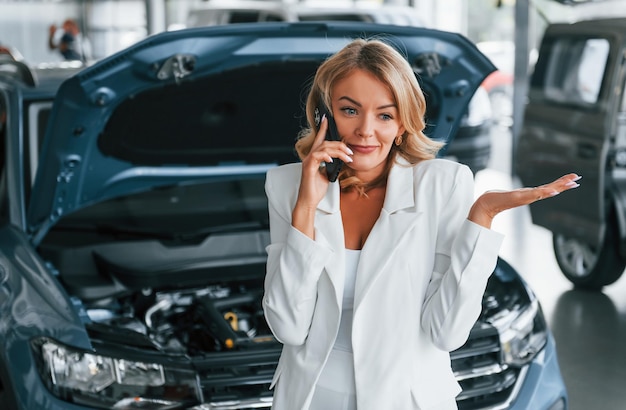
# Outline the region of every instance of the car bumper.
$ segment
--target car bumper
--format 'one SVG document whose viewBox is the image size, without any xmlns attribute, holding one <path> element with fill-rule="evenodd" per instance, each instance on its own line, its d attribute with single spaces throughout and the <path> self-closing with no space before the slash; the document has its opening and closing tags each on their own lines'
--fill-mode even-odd
<svg viewBox="0 0 626 410">
<path fill-rule="evenodd" d="M 554 338 L 549 334 L 546 346 L 524 370 L 515 389 L 518 392 L 511 395 L 511 400 L 498 406 L 490 408 L 489 410 L 525 410 L 529 409 L 538 410 L 566 410 L 568 405 L 566 388 L 560 372 Z M 22 381 L 25 385 L 18 387 L 18 392 L 13 391 L 10 395 L 16 394 L 19 399 L 11 406 L 20 410 L 31 409 L 33 405 L 41 409 L 87 410 L 91 408 L 79 405 L 75 405 L 58 399 L 47 390 L 39 378 L 35 370 L 26 374 L 22 373 Z M 29 367 L 33 370 L 35 365 L 30 359 L 32 356 L 23 354 L 23 358 L 28 357 Z M 210 408 L 242 408 L 240 407 L 222 407 L 218 406 Z M 264 400 L 264 406 L 268 405 L 268 401 Z M 198 409 L 203 409 L 203 405 L 199 405 Z M 28 385 L 27 392 L 23 389 Z"/>
<path fill-rule="evenodd" d="M 506 408 L 512 410 L 525 410 L 529 409 L 542 410 L 564 410 L 568 408 L 567 393 L 565 385 L 561 375 L 556 352 L 555 342 L 552 335 L 549 335 L 546 346 L 531 363 L 528 367 L 523 381 L 520 386 L 519 391 L 513 402 Z"/>
</svg>

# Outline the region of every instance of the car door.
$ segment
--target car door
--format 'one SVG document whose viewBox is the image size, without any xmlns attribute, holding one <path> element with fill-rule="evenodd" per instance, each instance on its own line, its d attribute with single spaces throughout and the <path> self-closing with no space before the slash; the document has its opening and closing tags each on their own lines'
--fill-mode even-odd
<svg viewBox="0 0 626 410">
<path fill-rule="evenodd" d="M 616 105 L 615 116 L 610 133 L 615 136 L 615 142 L 613 152 L 611 156 L 612 165 L 610 175 L 610 182 L 613 188 L 614 200 L 617 210 L 617 214 L 620 219 L 620 236 L 623 241 L 626 236 L 626 45 L 622 52 L 624 57 L 621 65 L 617 90 L 620 94 L 619 101 Z M 624 244 L 621 248 L 624 250 Z M 626 254 L 623 250 L 622 254 Z"/>
<path fill-rule="evenodd" d="M 554 24 L 547 29 L 541 44 L 539 57 L 531 80 L 522 129 L 519 136 L 515 156 L 516 172 L 525 186 L 535 186 L 569 172 L 575 172 L 584 177 L 580 188 L 554 200 L 534 204 L 530 206 L 533 222 L 554 232 L 581 239 L 591 244 L 598 244 L 602 239 L 608 213 L 607 190 L 607 169 L 611 166 L 610 157 L 615 147 L 615 112 L 621 96 L 619 82 L 620 72 L 624 57 L 624 33 L 626 26 L 626 18 L 600 21 L 591 21 L 572 24 Z"/>
</svg>

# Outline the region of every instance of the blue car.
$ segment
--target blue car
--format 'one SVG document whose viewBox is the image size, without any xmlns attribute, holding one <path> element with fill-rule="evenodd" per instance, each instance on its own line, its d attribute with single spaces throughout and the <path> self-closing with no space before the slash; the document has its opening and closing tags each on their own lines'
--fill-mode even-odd
<svg viewBox="0 0 626 410">
<path fill-rule="evenodd" d="M 0 215 L 0 409 L 50 409 L 254 409 L 271 407 L 272 393 L 269 386 L 281 349 L 264 320 L 261 304 L 269 230 L 264 183 L 266 170 L 284 163 L 297 161 L 292 144 L 305 120 L 303 110 L 305 91 L 319 63 L 357 36 L 385 36 L 398 46 L 409 60 L 428 98 L 427 133 L 432 138 L 445 141 L 455 131 L 474 91 L 494 67 L 467 39 L 457 34 L 421 28 L 358 23 L 265 23 L 196 28 L 155 35 L 87 68 L 72 70 L 34 70 L 19 62 L 0 62 L 0 131 L 1 148 Z M 567 409 L 567 395 L 559 370 L 554 342 L 535 296 L 515 270 L 500 259 L 483 298 L 483 310 L 465 346 L 451 353 L 453 370 L 464 391 L 457 398 L 459 409 Z"/>
</svg>

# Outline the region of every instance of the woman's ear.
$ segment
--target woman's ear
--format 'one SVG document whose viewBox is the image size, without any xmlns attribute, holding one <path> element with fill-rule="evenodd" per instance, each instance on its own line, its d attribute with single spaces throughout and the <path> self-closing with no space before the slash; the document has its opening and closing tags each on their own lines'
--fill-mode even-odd
<svg viewBox="0 0 626 410">
<path fill-rule="evenodd" d="M 398 133 L 398 135 L 404 135 L 405 131 L 406 131 L 405 127 L 401 125 L 399 128 Z"/>
</svg>

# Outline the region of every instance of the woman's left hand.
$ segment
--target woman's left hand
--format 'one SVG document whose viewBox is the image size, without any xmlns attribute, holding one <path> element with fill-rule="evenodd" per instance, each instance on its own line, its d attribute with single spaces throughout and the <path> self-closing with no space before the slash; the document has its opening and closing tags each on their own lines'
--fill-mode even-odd
<svg viewBox="0 0 626 410">
<path fill-rule="evenodd" d="M 474 203 L 470 210 L 468 217 L 469 220 L 490 229 L 493 218 L 500 212 L 513 208 L 530 204 L 539 200 L 553 197 L 564 191 L 578 187 L 579 185 L 578 181 L 581 177 L 574 173 L 563 176 L 556 180 L 547 184 L 532 188 L 521 188 L 509 191 L 488 191 L 481 195 Z"/>
</svg>

